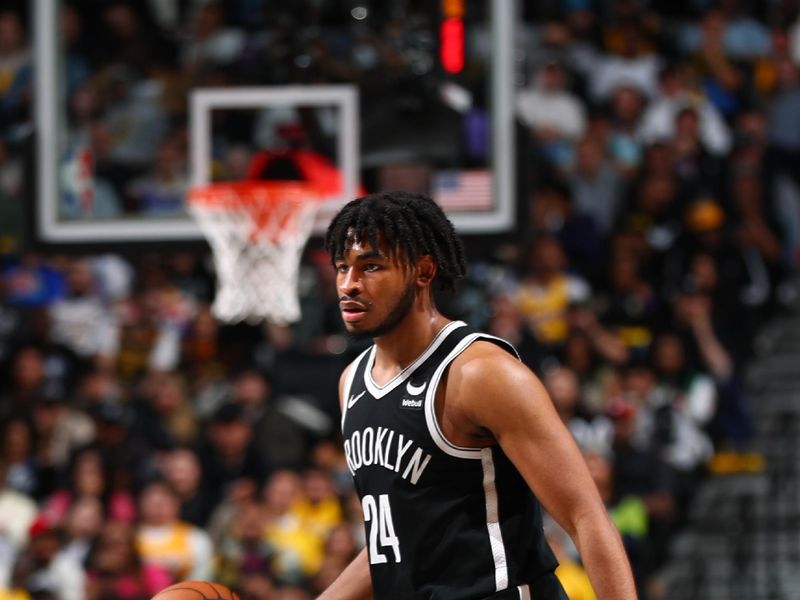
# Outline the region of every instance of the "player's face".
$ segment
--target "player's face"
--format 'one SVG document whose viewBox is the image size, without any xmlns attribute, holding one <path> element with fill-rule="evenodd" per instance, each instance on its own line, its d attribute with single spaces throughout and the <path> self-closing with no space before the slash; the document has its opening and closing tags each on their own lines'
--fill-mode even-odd
<svg viewBox="0 0 800 600">
<path fill-rule="evenodd" d="M 346 329 L 353 335 L 359 337 L 378 337 L 387 333 L 396 327 L 408 314 L 412 307 L 416 296 L 416 289 L 410 268 L 397 257 L 390 255 L 387 248 L 380 244 L 378 248 L 373 248 L 368 242 L 354 241 L 346 247 L 344 255 L 335 263 L 337 289 L 340 300 L 340 310 Z"/>
</svg>

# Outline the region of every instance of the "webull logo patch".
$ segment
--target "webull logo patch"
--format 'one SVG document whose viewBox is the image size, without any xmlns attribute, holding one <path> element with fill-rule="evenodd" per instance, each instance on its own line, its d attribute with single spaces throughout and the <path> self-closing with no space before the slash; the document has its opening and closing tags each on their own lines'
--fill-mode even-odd
<svg viewBox="0 0 800 600">
<path fill-rule="evenodd" d="M 423 404 L 422 399 L 416 399 L 404 398 L 401 403 L 401 407 L 404 408 L 417 409 L 421 409 Z"/>
</svg>

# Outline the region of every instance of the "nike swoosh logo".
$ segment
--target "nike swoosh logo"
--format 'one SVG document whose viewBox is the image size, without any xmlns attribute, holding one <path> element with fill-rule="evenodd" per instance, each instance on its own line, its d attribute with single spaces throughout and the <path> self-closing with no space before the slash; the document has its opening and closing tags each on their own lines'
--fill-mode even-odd
<svg viewBox="0 0 800 600">
<path fill-rule="evenodd" d="M 348 409 L 352 408 L 355 404 L 365 393 L 365 391 L 362 391 L 361 393 L 355 396 L 351 396 L 348 401 L 347 403 L 347 407 Z"/>
<path fill-rule="evenodd" d="M 409 381 L 406 386 L 407 392 L 411 395 L 418 395 L 422 393 L 426 388 L 427 382 L 423 382 L 423 384 L 419 386 L 415 386 Z"/>
</svg>

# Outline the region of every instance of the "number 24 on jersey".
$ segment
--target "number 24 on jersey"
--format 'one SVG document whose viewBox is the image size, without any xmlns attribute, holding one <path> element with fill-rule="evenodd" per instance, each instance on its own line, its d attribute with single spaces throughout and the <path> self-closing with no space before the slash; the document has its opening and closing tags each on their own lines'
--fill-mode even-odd
<svg viewBox="0 0 800 600">
<path fill-rule="evenodd" d="M 365 523 L 367 524 L 369 540 L 369 556 L 371 564 L 381 564 L 389 562 L 387 556 L 382 550 L 392 549 L 395 563 L 401 563 L 401 557 L 399 540 L 395 532 L 388 494 L 380 494 L 376 500 L 374 495 L 365 495 L 362 499 L 362 505 Z"/>
</svg>

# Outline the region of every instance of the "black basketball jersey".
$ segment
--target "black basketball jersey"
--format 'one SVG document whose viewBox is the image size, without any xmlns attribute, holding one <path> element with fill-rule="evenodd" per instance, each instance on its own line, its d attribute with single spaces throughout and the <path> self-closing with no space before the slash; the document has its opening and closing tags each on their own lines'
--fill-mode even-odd
<svg viewBox="0 0 800 600">
<path fill-rule="evenodd" d="M 371 377 L 376 347 L 369 348 L 352 363 L 345 382 L 342 421 L 345 454 L 362 502 L 374 597 L 378 599 L 477 600 L 487 599 L 546 600 L 567 598 L 553 573 L 557 563 L 543 535 L 540 506 L 524 480 L 498 446 L 475 449 L 455 446 L 444 437 L 436 419 L 434 400 L 437 386 L 450 363 L 475 340 L 490 340 L 517 356 L 508 342 L 480 333 L 460 322 L 452 322 L 443 328 L 421 356 L 388 383 L 379 387 Z"/>
</svg>

